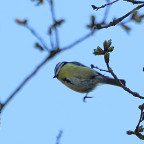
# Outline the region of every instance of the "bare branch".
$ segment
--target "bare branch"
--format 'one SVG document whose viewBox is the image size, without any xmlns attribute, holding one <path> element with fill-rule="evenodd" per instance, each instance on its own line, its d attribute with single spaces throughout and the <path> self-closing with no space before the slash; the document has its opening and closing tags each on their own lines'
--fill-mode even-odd
<svg viewBox="0 0 144 144">
<path fill-rule="evenodd" d="M 1 102 L 0 103 L 0 129 L 1 127 L 1 111 L 3 106 Z"/>
<path fill-rule="evenodd" d="M 144 7 L 144 4 L 140 5 L 135 8 L 123 16 L 119 18 L 115 19 L 107 25 L 102 26 L 102 24 L 100 27 L 94 26 L 94 29 L 99 29 L 99 30 L 104 28 L 108 28 L 109 27 L 114 26 L 119 23 L 124 19 L 134 12 L 134 11 L 138 10 L 143 7 Z"/>
<path fill-rule="evenodd" d="M 54 49 L 54 45 L 52 37 L 52 34 L 49 34 L 50 44 L 51 44 L 51 48 Z"/>
<path fill-rule="evenodd" d="M 103 21 L 105 23 L 107 18 L 109 14 L 110 6 L 106 7 L 104 14 Z"/>
<path fill-rule="evenodd" d="M 93 9 L 97 11 L 98 10 L 107 6 L 111 5 L 116 2 L 120 0 L 116 0 L 110 3 L 105 4 L 99 7 L 94 6 L 96 5 L 91 5 Z"/>
<path fill-rule="evenodd" d="M 99 70 L 99 71 L 110 72 L 108 70 L 104 70 L 99 68 L 98 67 L 93 65 L 94 64 L 91 64 L 91 68 L 95 68 Z"/>
<path fill-rule="evenodd" d="M 25 27 L 26 28 L 39 40 L 43 46 L 43 48 L 49 52 L 50 51 L 44 41 L 39 35 L 40 34 L 37 34 L 35 30 L 31 27 L 28 25 L 28 20 L 26 19 L 22 20 L 18 18 L 14 21 L 16 21 L 16 23 L 20 25 Z"/>
<path fill-rule="evenodd" d="M 47 0 L 48 4 L 49 3 L 51 11 L 51 14 L 53 22 L 54 23 L 58 22 L 56 20 L 56 18 L 54 8 L 54 4 L 53 0 Z M 59 45 L 59 36 L 58 31 L 56 25 L 54 28 L 55 32 L 56 44 L 56 49 L 59 48 L 60 48 Z M 52 45 L 52 42 L 51 43 Z"/>
<path fill-rule="evenodd" d="M 60 144 L 60 141 L 62 137 L 63 131 L 61 130 L 60 129 L 59 133 L 56 138 L 56 144 Z"/>
<path fill-rule="evenodd" d="M 126 91 L 131 94 L 135 97 L 137 97 L 141 99 L 144 99 L 144 97 L 139 95 L 137 92 L 135 92 L 131 91 L 128 87 L 124 86 L 115 74 L 111 68 L 110 69 L 109 63 L 106 63 L 108 71 L 109 71 L 114 78 L 114 79 L 118 81 L 122 88 Z"/>
<path fill-rule="evenodd" d="M 49 52 L 51 50 L 49 50 L 47 45 L 45 43 L 43 39 L 38 35 L 34 29 L 31 28 L 33 27 L 31 27 L 27 24 L 23 25 L 38 39 L 41 43 L 43 46 L 43 48 Z"/>
<path fill-rule="evenodd" d="M 95 30 L 93 30 L 84 36 L 75 41 L 69 45 L 62 48 L 62 50 L 66 50 L 71 48 L 83 41 L 85 40 L 94 34 Z"/>
<path fill-rule="evenodd" d="M 134 131 L 128 130 L 130 131 L 127 131 L 128 136 L 129 135 L 133 135 L 132 134 L 137 136 L 139 139 L 144 140 L 144 135 L 141 134 L 144 130 L 143 126 L 140 126 L 141 122 L 144 121 L 144 104 L 143 104 L 139 106 L 139 108 L 141 111 L 140 117 L 137 125 Z"/>
<path fill-rule="evenodd" d="M 143 4 L 144 2 L 144 1 L 140 1 L 130 0 L 122 0 L 124 1 L 131 2 L 129 3 L 136 4 Z"/>
</svg>

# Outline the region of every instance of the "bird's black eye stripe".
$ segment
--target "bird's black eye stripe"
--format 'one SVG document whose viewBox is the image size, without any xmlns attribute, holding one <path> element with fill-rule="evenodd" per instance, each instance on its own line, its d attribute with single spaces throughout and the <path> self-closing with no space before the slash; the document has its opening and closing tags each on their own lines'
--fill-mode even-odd
<svg viewBox="0 0 144 144">
<path fill-rule="evenodd" d="M 69 79 L 65 78 L 62 79 L 62 80 L 73 85 L 74 85 Z"/>
</svg>

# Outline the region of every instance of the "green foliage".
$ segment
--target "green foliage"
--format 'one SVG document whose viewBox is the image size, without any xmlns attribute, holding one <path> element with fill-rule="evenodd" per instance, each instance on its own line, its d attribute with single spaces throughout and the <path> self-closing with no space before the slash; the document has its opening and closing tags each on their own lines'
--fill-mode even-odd
<svg viewBox="0 0 144 144">
<path fill-rule="evenodd" d="M 111 53 L 114 49 L 114 46 L 111 46 L 112 42 L 111 38 L 110 40 L 107 41 L 106 39 L 103 43 L 103 49 L 100 47 L 98 45 L 96 50 L 95 48 L 93 54 L 96 55 L 104 55 L 105 62 L 108 63 L 109 63 L 110 55 L 110 51 Z"/>
<path fill-rule="evenodd" d="M 104 50 L 107 51 L 110 46 L 111 46 L 112 40 L 111 39 L 107 41 L 105 40 L 103 43 Z"/>
<path fill-rule="evenodd" d="M 109 63 L 110 56 L 109 52 L 106 52 L 104 55 L 105 62 L 108 63 Z"/>
<path fill-rule="evenodd" d="M 119 24 L 121 25 L 123 29 L 127 32 L 128 32 L 132 29 L 130 27 L 123 23 Z"/>
<path fill-rule="evenodd" d="M 134 11 L 131 17 L 131 21 L 132 20 L 137 23 L 141 23 L 144 17 L 144 14 L 141 15 L 137 12 L 139 11 Z"/>
<path fill-rule="evenodd" d="M 103 55 L 104 53 L 104 51 L 98 46 L 96 50 L 95 48 L 93 54 L 98 55 Z"/>
<path fill-rule="evenodd" d="M 126 32 L 130 32 L 131 28 L 127 25 L 128 22 L 132 22 L 132 21 L 137 23 L 141 23 L 144 18 L 144 14 L 139 14 L 138 11 L 134 11 L 131 16 L 129 20 L 125 22 L 120 23 L 120 25 Z"/>
</svg>

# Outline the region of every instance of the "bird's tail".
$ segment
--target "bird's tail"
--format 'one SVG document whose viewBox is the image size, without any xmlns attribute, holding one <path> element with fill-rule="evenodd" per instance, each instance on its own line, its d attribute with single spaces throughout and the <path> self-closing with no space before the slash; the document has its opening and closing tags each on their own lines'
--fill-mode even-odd
<svg viewBox="0 0 144 144">
<path fill-rule="evenodd" d="M 119 82 L 116 80 L 112 78 L 106 77 L 105 76 L 101 82 L 102 83 L 113 85 L 117 86 L 121 86 Z M 121 79 L 120 78 L 121 83 L 125 86 L 126 84 L 125 80 Z"/>
</svg>

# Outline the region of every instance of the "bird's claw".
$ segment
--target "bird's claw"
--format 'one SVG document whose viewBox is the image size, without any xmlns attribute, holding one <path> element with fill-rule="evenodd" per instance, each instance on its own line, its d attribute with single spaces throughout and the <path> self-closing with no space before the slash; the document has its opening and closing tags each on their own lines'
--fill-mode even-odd
<svg viewBox="0 0 144 144">
<path fill-rule="evenodd" d="M 84 97 L 83 98 L 83 102 L 86 102 L 87 97 L 88 98 L 92 98 L 94 97 L 86 96 Z"/>
</svg>

